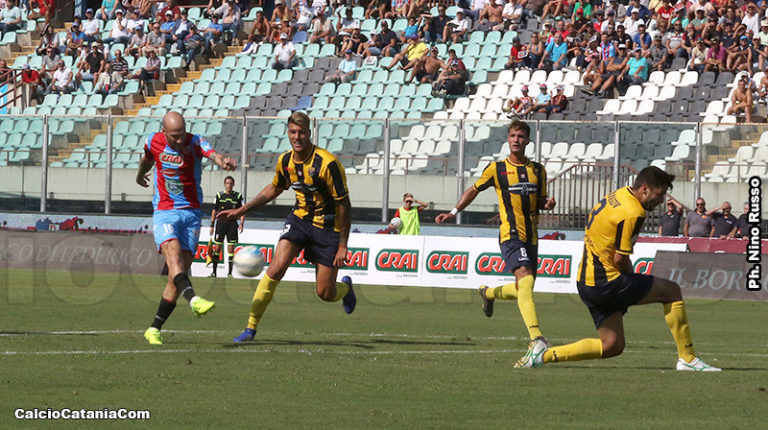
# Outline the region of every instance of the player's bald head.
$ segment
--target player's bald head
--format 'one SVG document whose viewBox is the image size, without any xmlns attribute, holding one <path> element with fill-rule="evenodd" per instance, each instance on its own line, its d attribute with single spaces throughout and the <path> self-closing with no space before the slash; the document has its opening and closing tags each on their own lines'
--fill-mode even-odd
<svg viewBox="0 0 768 430">
<path fill-rule="evenodd" d="M 185 132 L 185 121 L 183 117 L 180 113 L 172 111 L 173 112 L 169 112 L 163 117 L 162 124 L 164 131 L 168 133 L 181 132 Z"/>
</svg>

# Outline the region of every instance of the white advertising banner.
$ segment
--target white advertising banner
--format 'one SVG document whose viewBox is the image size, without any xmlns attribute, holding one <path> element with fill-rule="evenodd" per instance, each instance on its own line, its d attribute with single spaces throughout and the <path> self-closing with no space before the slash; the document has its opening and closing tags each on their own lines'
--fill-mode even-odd
<svg viewBox="0 0 768 430">
<path fill-rule="evenodd" d="M 430 236 L 412 236 L 361 234 L 352 233 L 349 240 L 349 265 L 340 270 L 340 274 L 350 275 L 356 284 L 464 288 L 476 288 L 480 285 L 501 285 L 514 281 L 514 276 L 504 272 L 504 265 L 497 239 Z M 540 292 L 576 293 L 576 278 L 583 250 L 583 241 L 551 240 L 540 240 L 536 290 Z M 664 243 L 637 243 L 632 258 L 636 272 L 650 273 L 657 250 L 686 251 L 686 244 Z M 258 246 L 262 250 L 268 265 L 272 260 L 274 249 L 280 234 L 280 230 L 266 230 L 246 229 L 240 236 L 238 248 L 248 245 Z M 305 260 L 302 252 L 287 272 L 283 280 L 312 282 L 315 278 L 314 267 Z M 205 277 L 209 275 L 211 269 L 204 266 L 207 251 L 208 229 L 203 229 L 192 269 L 193 276 Z M 242 277 L 234 270 L 235 277 Z"/>
</svg>

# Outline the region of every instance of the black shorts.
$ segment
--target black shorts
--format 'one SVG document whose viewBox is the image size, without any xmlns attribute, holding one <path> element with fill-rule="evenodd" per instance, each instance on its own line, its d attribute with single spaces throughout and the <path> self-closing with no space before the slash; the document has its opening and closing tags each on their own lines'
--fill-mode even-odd
<svg viewBox="0 0 768 430">
<path fill-rule="evenodd" d="M 611 77 L 618 77 L 621 73 L 621 71 L 609 71 L 601 75 L 601 79 L 606 80 L 610 78 Z"/>
<path fill-rule="evenodd" d="M 511 239 L 504 242 L 500 243 L 500 248 L 505 265 L 504 272 L 512 273 L 518 268 L 524 266 L 528 266 L 535 276 L 538 266 L 538 258 L 537 245 L 528 244 L 519 240 Z"/>
<path fill-rule="evenodd" d="M 287 218 L 280 236 L 280 240 L 286 239 L 295 244 L 304 250 L 304 256 L 306 260 L 312 263 L 319 264 L 329 267 L 333 267 L 334 258 L 338 250 L 339 242 L 339 233 L 332 230 L 327 230 L 316 227 L 311 222 L 290 214 Z"/>
<path fill-rule="evenodd" d="M 577 288 L 582 301 L 588 308 L 591 314 L 596 328 L 600 326 L 605 319 L 616 312 L 626 313 L 629 306 L 635 305 L 647 295 L 652 288 L 654 276 L 632 273 L 621 275 L 607 284 L 599 287 L 589 287 L 577 281 Z"/>
<path fill-rule="evenodd" d="M 415 77 L 417 81 L 421 82 L 422 78 L 427 77 L 429 77 L 430 82 L 436 81 L 438 73 L 432 74 L 430 74 L 425 71 L 422 71 L 415 74 Z"/>
<path fill-rule="evenodd" d="M 225 236 L 228 244 L 234 245 L 238 243 L 238 225 L 237 221 L 229 221 L 227 222 L 218 222 L 216 226 L 214 239 L 214 243 L 219 244 L 223 244 Z"/>
</svg>

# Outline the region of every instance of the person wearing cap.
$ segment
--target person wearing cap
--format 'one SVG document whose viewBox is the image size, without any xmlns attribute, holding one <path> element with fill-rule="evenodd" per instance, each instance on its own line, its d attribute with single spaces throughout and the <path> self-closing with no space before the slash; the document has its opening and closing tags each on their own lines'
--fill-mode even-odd
<svg viewBox="0 0 768 430">
<path fill-rule="evenodd" d="M 93 82 L 98 79 L 98 74 L 103 71 L 106 62 L 103 52 L 100 48 L 102 46 L 100 42 L 94 42 L 93 47 L 83 59 L 76 63 L 76 67 L 79 71 L 75 75 L 75 79 L 77 88 L 81 88 L 82 81 L 86 81 Z"/>
<path fill-rule="evenodd" d="M 456 17 L 447 23 L 444 29 L 443 40 L 447 42 L 450 41 L 453 43 L 459 43 L 463 41 L 470 28 L 471 24 L 470 20 L 466 18 L 462 9 L 458 9 L 456 12 Z"/>
<path fill-rule="evenodd" d="M 441 72 L 433 84 L 433 88 L 432 95 L 435 97 L 444 97 L 448 95 L 461 95 L 465 93 L 466 76 L 459 70 L 459 64 L 458 60 L 449 60 L 447 68 Z"/>
<path fill-rule="evenodd" d="M 80 30 L 78 25 L 72 24 L 67 34 L 65 41 L 66 50 L 65 51 L 65 55 L 71 56 L 73 57 L 77 55 L 78 49 L 82 46 L 85 41 L 85 34 Z"/>
<path fill-rule="evenodd" d="M 416 38 L 411 38 L 407 44 L 403 46 L 400 52 L 393 57 L 388 66 L 381 66 L 382 69 L 387 71 L 391 70 L 399 63 L 404 70 L 412 68 L 415 61 L 428 53 L 429 49 L 428 45 Z"/>
<path fill-rule="evenodd" d="M 552 97 L 548 92 L 548 88 L 546 84 L 543 83 L 539 85 L 539 93 L 534 97 L 533 104 L 519 114 L 521 117 L 525 117 L 534 112 L 542 112 L 542 113 L 546 111 L 546 107 L 550 105 Z"/>
<path fill-rule="evenodd" d="M 284 33 L 279 36 L 280 44 L 275 46 L 274 51 L 275 56 L 272 68 L 276 70 L 291 69 L 296 66 L 297 61 L 295 60 L 296 52 L 294 46 L 285 33 Z"/>
<path fill-rule="evenodd" d="M 5 7 L 6 8 L 0 9 L 0 37 L 4 36 L 5 33 L 14 32 L 20 28 L 22 20 L 22 13 L 20 8 L 16 4 L 16 0 L 7 0 Z"/>
<path fill-rule="evenodd" d="M 661 215 L 659 224 L 658 235 L 661 236 L 675 237 L 679 235 L 680 231 L 680 223 L 683 212 L 683 205 L 677 200 L 669 194 L 667 194 L 668 198 L 666 204 L 666 211 Z"/>
<path fill-rule="evenodd" d="M 86 9 L 86 19 L 82 21 L 81 28 L 85 35 L 85 41 L 90 43 L 97 39 L 100 32 L 101 26 L 101 21 L 95 18 L 93 9 Z"/>
<path fill-rule="evenodd" d="M 524 85 L 521 89 L 521 93 L 520 97 L 512 98 L 508 99 L 501 111 L 508 113 L 508 118 L 517 117 L 521 117 L 523 112 L 527 112 L 532 105 L 533 107 L 534 99 L 529 94 L 529 90 L 527 85 Z"/>
<path fill-rule="evenodd" d="M 184 53 L 186 57 L 185 67 L 189 68 L 192 62 L 198 55 L 202 54 L 205 48 L 205 40 L 202 34 L 198 30 L 196 26 L 193 24 L 189 27 L 189 31 L 183 42 L 184 42 Z"/>
<path fill-rule="evenodd" d="M 538 68 L 550 71 L 553 70 L 558 70 L 566 66 L 568 60 L 566 55 L 568 48 L 567 44 L 563 39 L 562 33 L 556 33 L 554 41 L 549 43 L 546 48 L 543 56 L 538 65 Z"/>
<path fill-rule="evenodd" d="M 710 45 L 707 51 L 707 56 L 705 62 L 705 71 L 712 71 L 717 72 L 725 70 L 725 63 L 727 59 L 728 51 L 724 46 L 720 38 L 714 38 L 710 41 Z"/>
<path fill-rule="evenodd" d="M 115 12 L 115 18 L 109 38 L 104 39 L 104 42 L 109 45 L 116 43 L 120 43 L 125 44 L 129 43 L 132 35 L 128 30 L 128 19 L 124 17 L 124 11 L 118 8 Z"/>
<path fill-rule="evenodd" d="M 604 71 L 593 83 L 593 85 L 590 91 L 602 98 L 606 97 L 608 92 L 613 89 L 627 64 L 629 60 L 629 56 L 627 54 L 627 46 L 624 44 L 619 44 L 617 50 L 616 55 L 608 58 L 604 60 Z"/>
<path fill-rule="evenodd" d="M 340 51 L 340 55 L 343 56 L 346 50 L 351 50 L 353 54 L 362 55 L 366 49 L 368 38 L 362 35 L 360 29 L 354 29 L 351 36 L 345 39 L 345 40 L 341 45 Z"/>
<path fill-rule="evenodd" d="M 663 71 L 667 64 L 669 57 L 668 51 L 662 42 L 662 35 L 659 34 L 654 37 L 653 42 L 649 50 L 649 66 L 652 71 Z"/>
<path fill-rule="evenodd" d="M 128 45 L 125 50 L 125 55 L 136 57 L 142 54 L 142 48 L 146 45 L 148 40 L 148 36 L 143 32 L 143 24 L 135 27 L 134 29 L 134 33 L 129 44 Z"/>
<path fill-rule="evenodd" d="M 638 19 L 644 22 L 650 19 L 652 14 L 649 9 L 645 6 L 641 4 L 640 0 L 631 0 L 629 5 L 626 9 L 625 16 L 627 17 L 631 17 L 631 14 L 636 10 L 638 14 Z M 627 28 L 627 29 L 629 33 L 629 28 Z"/>
<path fill-rule="evenodd" d="M 505 65 L 505 69 L 509 70 L 513 69 L 517 69 L 521 67 L 530 67 L 528 56 L 528 48 L 524 45 L 522 45 L 518 37 L 514 37 L 512 46 L 510 50 L 510 54 L 507 62 Z"/>
<path fill-rule="evenodd" d="M 382 55 L 386 57 L 394 57 L 400 49 L 398 38 L 396 33 L 390 30 L 387 21 L 381 21 L 381 31 L 377 34 L 373 35 L 369 40 L 363 55 L 366 58 L 373 56 L 377 57 Z"/>
<path fill-rule="evenodd" d="M 145 22 L 141 17 L 138 9 L 134 9 L 131 16 L 128 20 L 128 31 L 134 35 L 136 28 L 140 26 L 143 30 Z"/>
<path fill-rule="evenodd" d="M 569 101 L 567 97 L 564 93 L 564 89 L 565 89 L 563 85 L 558 85 L 555 89 L 555 95 L 551 97 L 550 103 L 544 109 L 545 114 L 546 112 L 548 119 L 552 112 L 559 113 L 564 111 L 567 109 Z"/>
<path fill-rule="evenodd" d="M 639 46 L 634 48 L 633 52 L 622 72 L 618 80 L 624 86 L 619 90 L 623 93 L 625 89 L 632 85 L 641 85 L 647 81 L 649 70 L 648 60 L 643 55 L 642 49 Z"/>
<path fill-rule="evenodd" d="M 64 61 L 60 60 L 57 65 L 57 70 L 53 73 L 53 77 L 50 88 L 50 93 L 67 94 L 75 90 L 72 70 L 65 65 Z"/>
<path fill-rule="evenodd" d="M 690 24 L 687 28 L 693 27 L 697 34 L 702 32 L 704 28 L 708 21 L 708 19 L 705 15 L 705 10 L 702 8 L 695 11 L 693 19 L 690 20 Z"/>
<path fill-rule="evenodd" d="M 34 98 L 38 104 L 42 103 L 46 92 L 45 83 L 38 72 L 34 70 L 28 63 L 23 65 L 21 75 L 22 86 L 23 85 L 27 87 L 26 93 L 30 98 Z"/>
<path fill-rule="evenodd" d="M 691 51 L 691 57 L 688 63 L 688 70 L 696 71 L 700 74 L 704 72 L 706 57 L 707 48 L 704 40 L 705 39 L 701 38 L 696 41 L 696 45 Z"/>
<path fill-rule="evenodd" d="M 672 27 L 665 36 L 666 41 L 665 46 L 670 56 L 674 56 L 676 58 L 688 58 L 688 53 L 684 46 L 686 37 L 686 35 L 682 27 L 683 25 L 679 20 L 674 22 Z"/>
<path fill-rule="evenodd" d="M 220 40 L 224 30 L 223 26 L 220 22 L 220 16 L 214 13 L 211 17 L 211 23 L 202 31 L 202 35 L 206 43 L 205 42 L 206 49 L 212 50 L 214 45 Z"/>
<path fill-rule="evenodd" d="M 182 8 L 181 12 L 180 19 L 176 21 L 171 32 L 171 40 L 175 47 L 172 47 L 171 54 L 178 53 L 185 53 L 184 43 L 192 28 L 195 24 L 188 20 L 187 10 Z"/>
<path fill-rule="evenodd" d="M 726 62 L 726 69 L 734 72 L 745 70 L 752 74 L 752 50 L 750 45 L 750 41 L 748 36 L 743 35 L 739 37 L 739 42 L 728 49 L 729 53 Z"/>
<path fill-rule="evenodd" d="M 312 44 L 317 43 L 326 43 L 324 44 L 332 43 L 335 35 L 335 29 L 331 21 L 326 16 L 324 13 L 320 13 L 312 23 L 312 31 L 308 41 Z"/>
<path fill-rule="evenodd" d="M 344 51 L 344 57 L 340 62 L 336 71 L 325 78 L 325 82 L 331 82 L 337 84 L 350 82 L 354 79 L 357 67 L 356 62 L 353 57 L 354 52 L 350 49 Z"/>
</svg>

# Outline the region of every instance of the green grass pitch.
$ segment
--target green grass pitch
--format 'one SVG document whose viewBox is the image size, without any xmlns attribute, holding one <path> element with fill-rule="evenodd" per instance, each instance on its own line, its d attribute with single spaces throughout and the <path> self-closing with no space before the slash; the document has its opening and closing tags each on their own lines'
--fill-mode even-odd
<svg viewBox="0 0 768 430">
<path fill-rule="evenodd" d="M 489 320 L 481 312 L 477 291 L 406 287 L 356 286 L 359 306 L 353 315 L 344 314 L 339 303 L 321 303 L 310 284 L 282 283 L 264 318 L 255 343 L 235 346 L 230 340 L 244 328 L 255 281 L 193 279 L 198 294 L 217 302 L 212 314 L 196 319 L 182 299 L 166 326 L 166 345 L 151 348 L 141 336 L 153 317 L 164 281 L 160 276 L 141 276 L 0 270 L 0 428 L 177 428 L 316 429 L 320 428 L 453 429 L 729 429 L 764 428 L 768 419 L 768 314 L 765 303 L 689 300 L 687 309 L 697 352 L 709 363 L 725 369 L 719 374 L 675 372 L 676 352 L 659 304 L 632 308 L 626 318 L 627 349 L 622 356 L 608 360 L 556 364 L 537 369 L 513 369 L 513 365 L 528 346 L 515 302 L 496 302 L 496 315 Z M 535 294 L 543 333 L 555 344 L 596 335 L 588 313 L 576 296 Z M 17 421 L 12 414 L 16 408 L 126 408 L 152 411 L 149 422 Z"/>
</svg>

